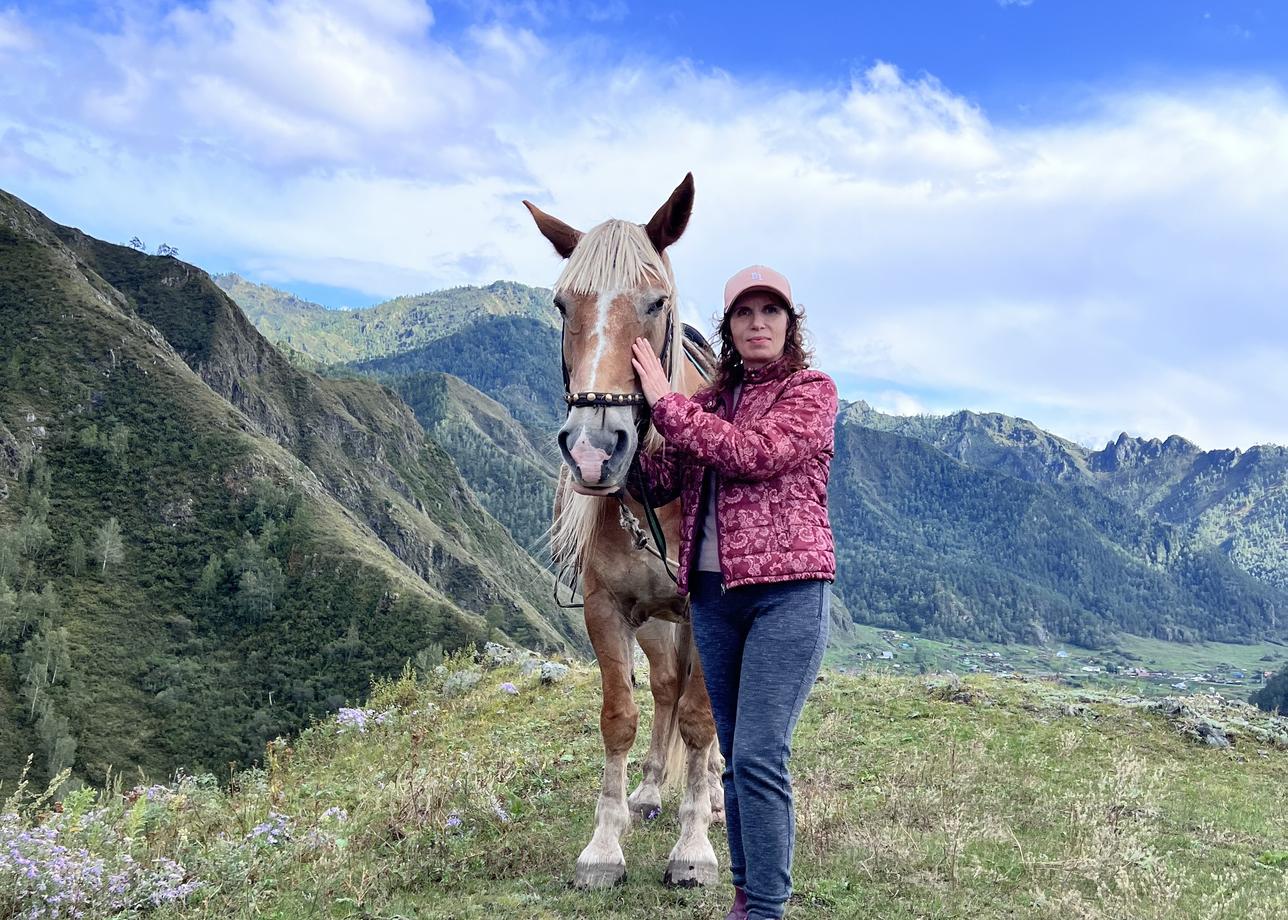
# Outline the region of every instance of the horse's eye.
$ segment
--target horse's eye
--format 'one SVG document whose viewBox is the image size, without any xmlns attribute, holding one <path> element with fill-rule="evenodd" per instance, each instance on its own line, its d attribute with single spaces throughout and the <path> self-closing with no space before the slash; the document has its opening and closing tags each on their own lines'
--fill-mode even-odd
<svg viewBox="0 0 1288 920">
<path fill-rule="evenodd" d="M 648 315 L 655 315 L 662 311 L 666 305 L 667 299 L 666 297 L 660 297 L 649 306 L 647 310 Z"/>
</svg>

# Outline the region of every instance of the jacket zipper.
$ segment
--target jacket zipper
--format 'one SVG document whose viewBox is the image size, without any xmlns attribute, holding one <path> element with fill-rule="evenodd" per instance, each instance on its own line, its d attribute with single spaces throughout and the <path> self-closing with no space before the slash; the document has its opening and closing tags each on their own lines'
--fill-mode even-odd
<svg viewBox="0 0 1288 920">
<path fill-rule="evenodd" d="M 713 479 L 714 496 L 717 527 L 717 559 L 721 572 L 721 585 L 720 592 L 722 596 L 727 592 L 727 578 L 725 570 L 724 556 L 725 550 L 724 542 L 720 537 L 721 533 L 720 522 L 720 507 L 719 488 L 720 475 L 717 470 Z M 729 421 L 732 425 L 736 416 L 736 405 L 732 402 L 732 393 L 730 401 L 725 403 L 730 415 Z M 744 379 L 743 388 L 747 385 Z"/>
</svg>

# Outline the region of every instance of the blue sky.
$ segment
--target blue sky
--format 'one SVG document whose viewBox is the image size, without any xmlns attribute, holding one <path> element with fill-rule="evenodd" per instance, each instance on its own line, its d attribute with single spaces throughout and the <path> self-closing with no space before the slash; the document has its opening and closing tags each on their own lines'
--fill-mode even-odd
<svg viewBox="0 0 1288 920">
<path fill-rule="evenodd" d="M 996 411 L 1022 416 L 1071 439 L 1100 446 L 1122 431 L 1149 437 L 1185 436 L 1208 448 L 1288 442 L 1288 317 L 1288 13 L 1284 4 L 986 0 L 822 5 L 593 2 L 229 0 L 90 3 L 0 2 L 0 185 L 59 220 L 106 239 L 166 242 L 208 271 L 235 271 L 333 306 L 361 306 L 398 294 L 504 278 L 549 285 L 560 266 L 518 202 L 526 197 L 582 228 L 611 216 L 645 220 L 689 169 L 699 189 L 692 225 L 672 251 L 685 315 L 705 327 L 726 275 L 753 261 L 785 270 L 808 311 L 821 366 L 835 375 L 845 396 L 894 412 Z"/>
<path fill-rule="evenodd" d="M 516 4 L 494 6 L 492 15 L 566 41 L 599 42 L 601 54 L 690 60 L 695 66 L 719 68 L 743 79 L 775 78 L 805 84 L 843 83 L 851 70 L 865 70 L 879 61 L 891 62 L 910 75 L 926 72 L 987 108 L 994 119 L 1022 120 L 1059 115 L 1077 106 L 1089 86 L 1147 85 L 1191 80 L 1213 74 L 1288 75 L 1288 7 L 1276 2 L 1170 0 L 860 0 L 856 2 L 786 4 L 769 0 L 748 0 L 737 5 L 693 2 Z M 461 3 L 436 7 L 439 26 L 460 31 L 476 21 L 479 4 Z"/>
</svg>

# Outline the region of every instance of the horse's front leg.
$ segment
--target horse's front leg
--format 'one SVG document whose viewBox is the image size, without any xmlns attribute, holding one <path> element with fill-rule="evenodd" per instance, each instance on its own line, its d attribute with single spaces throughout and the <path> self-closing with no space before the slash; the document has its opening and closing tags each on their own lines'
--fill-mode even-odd
<svg viewBox="0 0 1288 920">
<path fill-rule="evenodd" d="M 667 763 L 678 728 L 675 711 L 684 679 L 678 670 L 675 623 L 655 618 L 647 620 L 634 634 L 649 661 L 649 683 L 654 702 L 654 713 L 649 747 L 642 765 L 642 780 L 627 800 L 633 815 L 647 820 L 660 814 L 662 803 L 661 788 L 666 778 Z"/>
<path fill-rule="evenodd" d="M 633 699 L 631 683 L 631 631 L 606 592 L 593 591 L 585 597 L 585 616 L 588 633 L 597 657 L 601 674 L 602 696 L 600 726 L 605 749 L 605 767 L 595 814 L 595 827 L 592 838 L 576 861 L 575 885 L 580 888 L 599 888 L 613 886 L 625 879 L 626 865 L 620 842 L 631 821 L 626 795 L 626 761 L 636 735 L 639 710 Z"/>
<path fill-rule="evenodd" d="M 716 744 L 716 732 L 710 704 L 697 652 L 692 649 L 692 671 L 679 701 L 679 727 L 686 746 L 686 779 L 684 795 L 679 811 L 680 836 L 670 854 L 664 880 L 667 885 L 687 887 L 716 884 L 719 873 L 715 852 L 709 838 L 709 829 L 712 822 L 711 792 L 709 776 L 712 749 Z M 692 642 L 690 629 L 685 628 L 678 642 Z"/>
</svg>

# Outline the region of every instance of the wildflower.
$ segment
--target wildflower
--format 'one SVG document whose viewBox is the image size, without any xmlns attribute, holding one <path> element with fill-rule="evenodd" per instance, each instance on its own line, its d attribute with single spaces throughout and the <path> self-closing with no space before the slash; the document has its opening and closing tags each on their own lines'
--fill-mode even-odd
<svg viewBox="0 0 1288 920">
<path fill-rule="evenodd" d="M 355 728 L 360 732 L 365 732 L 369 714 L 367 710 L 356 708 L 340 708 L 336 716 L 336 721 L 341 729 L 350 728 Z"/>
<path fill-rule="evenodd" d="M 506 809 L 499 799 L 494 797 L 492 801 L 493 812 L 501 823 L 508 823 L 512 820 L 512 816 Z"/>
<path fill-rule="evenodd" d="M 286 816 L 276 812 L 270 812 L 268 820 L 257 825 L 246 835 L 246 839 L 264 843 L 270 846 L 275 846 L 284 839 L 289 839 L 291 835 L 288 825 L 289 820 Z"/>
<path fill-rule="evenodd" d="M 446 820 L 446 828 L 456 828 L 461 826 L 462 822 L 458 814 L 452 812 Z"/>
<path fill-rule="evenodd" d="M 348 814 L 344 808 L 337 806 L 333 806 L 325 810 L 321 816 L 321 821 L 326 821 L 333 820 L 339 822 L 343 822 L 347 820 Z"/>
<path fill-rule="evenodd" d="M 370 709 L 356 708 L 340 708 L 336 715 L 336 722 L 340 729 L 354 728 L 361 733 L 367 730 L 368 724 L 383 725 L 392 719 L 393 711 L 376 712 Z"/>
<path fill-rule="evenodd" d="M 503 692 L 512 695 L 518 694 L 518 690 L 512 682 L 506 682 L 501 684 L 499 689 Z"/>
</svg>

